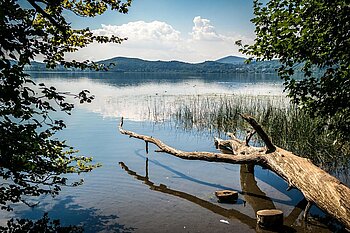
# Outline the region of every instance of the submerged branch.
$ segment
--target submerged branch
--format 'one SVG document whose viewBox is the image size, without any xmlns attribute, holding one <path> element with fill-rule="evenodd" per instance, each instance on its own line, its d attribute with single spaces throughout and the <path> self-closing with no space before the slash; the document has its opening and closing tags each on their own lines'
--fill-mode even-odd
<svg viewBox="0 0 350 233">
<path fill-rule="evenodd" d="M 251 163 L 259 164 L 263 164 L 263 157 L 265 154 L 262 149 L 256 150 L 251 150 L 251 153 L 249 154 L 244 153 L 233 156 L 229 154 L 220 153 L 204 152 L 188 152 L 176 149 L 164 143 L 160 140 L 151 136 L 144 135 L 138 134 L 134 132 L 122 129 L 123 123 L 123 118 L 122 118 L 119 126 L 119 130 L 121 134 L 128 135 L 130 137 L 140 139 L 148 143 L 151 143 L 155 145 L 160 149 L 155 152 L 164 152 L 175 156 L 183 159 L 192 160 L 205 160 L 211 162 L 221 162 L 238 164 Z M 247 147 L 244 145 L 242 147 Z M 243 148 L 240 150 L 244 150 Z"/>
<path fill-rule="evenodd" d="M 183 159 L 196 160 L 203 160 L 213 162 L 221 162 L 237 164 L 247 164 L 251 163 L 265 166 L 287 181 L 290 187 L 294 187 L 300 190 L 308 201 L 313 203 L 334 218 L 343 223 L 346 228 L 350 229 L 350 189 L 334 177 L 313 164 L 310 160 L 297 156 L 290 152 L 273 145 L 271 140 L 253 117 L 241 115 L 254 128 L 265 143 L 268 150 L 264 148 L 247 146 L 246 143 L 236 138 L 230 133 L 232 140 L 224 140 L 216 139 L 215 144 L 219 149 L 231 150 L 231 154 L 204 152 L 185 152 L 174 148 L 153 137 L 139 134 L 129 131 L 123 129 L 123 118 L 121 121 L 119 128 L 120 133 L 155 144 L 161 151 Z"/>
<path fill-rule="evenodd" d="M 165 184 L 156 185 L 146 176 L 142 176 L 131 170 L 123 163 L 121 161 L 119 164 L 123 170 L 125 170 L 128 174 L 141 181 L 146 185 L 152 190 L 159 192 L 165 193 L 171 195 L 187 200 L 209 210 L 230 219 L 236 219 L 245 224 L 251 228 L 255 228 L 256 224 L 256 220 L 244 214 L 243 214 L 236 210 L 232 209 L 226 209 L 208 201 L 199 198 L 193 195 L 180 191 L 168 188 Z"/>
</svg>

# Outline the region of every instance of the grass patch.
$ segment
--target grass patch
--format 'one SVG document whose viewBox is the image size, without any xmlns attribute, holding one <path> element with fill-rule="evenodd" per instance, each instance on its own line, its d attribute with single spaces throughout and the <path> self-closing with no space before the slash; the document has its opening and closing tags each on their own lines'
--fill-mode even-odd
<svg viewBox="0 0 350 233">
<path fill-rule="evenodd" d="M 310 118 L 308 114 L 299 109 L 295 106 L 290 104 L 288 99 L 283 96 L 255 96 L 233 95 L 221 95 L 217 96 L 191 96 L 181 103 L 174 112 L 172 119 L 176 122 L 177 126 L 186 129 L 205 131 L 222 134 L 226 132 L 235 132 L 240 139 L 245 135 L 245 131 L 251 128 L 240 116 L 241 113 L 252 115 L 263 126 L 265 130 L 271 137 L 274 144 L 280 147 L 290 151 L 300 156 L 311 159 L 315 164 L 332 173 L 345 172 L 349 169 L 350 150 L 348 145 L 340 146 L 333 142 L 336 140 L 323 128 L 318 120 Z M 255 144 L 261 144 L 257 136 L 255 136 Z"/>
</svg>

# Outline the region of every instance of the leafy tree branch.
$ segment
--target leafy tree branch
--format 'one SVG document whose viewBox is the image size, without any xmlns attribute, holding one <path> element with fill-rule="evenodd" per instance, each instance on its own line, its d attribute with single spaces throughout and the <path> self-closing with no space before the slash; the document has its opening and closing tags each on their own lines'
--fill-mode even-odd
<svg viewBox="0 0 350 233">
<path fill-rule="evenodd" d="M 100 165 L 92 163 L 91 157 L 78 156 L 76 151 L 64 141 L 55 138 L 55 133 L 64 129 L 66 126 L 63 120 L 52 118 L 53 113 L 59 111 L 70 114 L 75 105 L 68 101 L 68 97 L 78 98 L 80 103 L 90 103 L 94 97 L 88 90 L 83 90 L 79 93 L 62 92 L 51 86 L 47 86 L 43 83 L 37 84 L 24 70 L 25 66 L 38 57 L 42 57 L 48 68 L 54 68 L 58 65 L 82 69 L 104 70 L 109 68 L 90 61 L 66 61 L 65 53 L 74 52 L 95 42 L 102 43 L 120 43 L 126 39 L 115 36 L 97 36 L 88 28 L 74 29 L 66 19 L 64 13 L 68 11 L 72 12 L 78 17 L 93 17 L 105 13 L 108 9 L 123 13 L 127 13 L 132 0 L 121 1 L 107 0 L 78 1 L 74 0 L 27 0 L 27 5 L 24 5 L 24 1 L 10 0 L 2 0 L 0 4 L 0 30 L 2 35 L 0 41 L 0 176 L 3 181 L 0 187 L 0 205 L 2 209 L 11 210 L 11 203 L 22 202 L 29 204 L 26 200 L 26 196 L 57 195 L 63 186 L 72 185 L 80 185 L 83 181 L 69 182 L 63 174 L 88 172 Z"/>
<path fill-rule="evenodd" d="M 341 0 L 330 1 L 316 0 L 271 0 L 264 4 L 258 0 L 254 0 L 254 11 L 255 17 L 251 20 L 255 25 L 256 38 L 253 45 L 242 45 L 241 41 L 236 42 L 241 48 L 241 52 L 251 56 L 250 59 L 265 60 L 279 59 L 281 65 L 278 70 L 278 74 L 285 82 L 285 87 L 293 101 L 308 112 L 312 117 L 320 119 L 320 130 L 327 129 L 336 137 L 335 143 L 342 145 L 350 142 L 350 49 L 350 6 L 349 1 Z M 303 79 L 298 79 L 293 76 L 298 69 L 303 72 Z"/>
</svg>

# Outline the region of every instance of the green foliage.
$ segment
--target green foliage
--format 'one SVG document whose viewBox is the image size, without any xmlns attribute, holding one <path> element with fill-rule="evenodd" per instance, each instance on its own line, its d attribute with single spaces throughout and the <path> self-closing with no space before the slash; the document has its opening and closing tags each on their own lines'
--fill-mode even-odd
<svg viewBox="0 0 350 233">
<path fill-rule="evenodd" d="M 285 84 L 290 96 L 294 102 L 304 109 L 313 117 L 320 119 L 323 127 L 330 129 L 335 136 L 337 141 L 343 143 L 350 140 L 350 31 L 350 4 L 348 0 L 336 0 L 332 1 L 318 0 L 271 0 L 266 4 L 254 0 L 254 12 L 255 16 L 252 20 L 256 27 L 255 32 L 257 36 L 253 45 L 242 45 L 240 41 L 236 43 L 242 47 L 241 52 L 261 60 L 279 59 L 282 65 L 278 69 L 279 76 L 285 80 Z M 293 75 L 299 67 L 304 74 L 304 80 L 294 80 Z M 315 68 L 323 73 L 315 72 Z"/>
<path fill-rule="evenodd" d="M 25 1 L 4 0 L 0 2 L 0 29 L 1 33 L 0 42 L 0 178 L 2 182 L 0 189 L 0 205 L 2 209 L 11 210 L 11 203 L 22 202 L 26 203 L 26 196 L 38 196 L 43 194 L 58 195 L 62 185 L 78 185 L 82 182 L 69 183 L 62 174 L 88 172 L 99 165 L 91 165 L 91 158 L 76 155 L 75 151 L 63 141 L 54 138 L 55 133 L 66 127 L 63 121 L 51 118 L 54 111 L 61 111 L 69 114 L 75 106 L 67 101 L 68 96 L 80 99 L 80 103 L 89 102 L 93 99 L 88 90 L 84 90 L 77 94 L 57 91 L 55 87 L 49 87 L 42 83 L 36 84 L 24 70 L 36 57 L 42 57 L 48 68 L 54 68 L 59 65 L 69 68 L 90 69 L 97 70 L 106 69 L 106 67 L 89 61 L 66 61 L 63 56 L 68 52 L 73 52 L 94 42 L 107 43 L 107 42 L 120 43 L 124 39 L 116 37 L 96 36 L 87 28 L 83 29 L 73 29 L 64 17 L 66 11 L 70 11 L 81 17 L 93 17 L 103 13 L 109 8 L 126 14 L 132 0 L 126 2 L 105 0 L 82 1 L 70 0 L 29 0 Z"/>
<path fill-rule="evenodd" d="M 73 226 L 63 227 L 60 225 L 60 221 L 59 220 L 55 220 L 51 221 L 50 220 L 47 214 L 43 214 L 45 215 L 40 219 L 36 221 L 32 221 L 27 219 L 12 219 L 7 222 L 7 226 L 5 227 L 0 227 L 1 232 L 8 233 L 24 233 L 22 232 L 31 233 L 38 233 L 42 232 L 49 233 L 79 233 L 83 232 L 83 231 L 82 227 Z"/>
<path fill-rule="evenodd" d="M 288 98 L 277 96 L 270 96 L 227 95 L 223 96 L 198 96 L 186 99 L 182 105 L 176 109 L 174 118 L 179 127 L 186 129 L 196 129 L 202 132 L 215 133 L 236 132 L 237 137 L 242 138 L 246 137 L 246 130 L 251 130 L 251 126 L 239 115 L 245 113 L 252 115 L 263 127 L 272 140 L 275 145 L 290 151 L 300 156 L 311 159 L 314 163 L 326 170 L 336 173 L 342 173 L 349 168 L 350 152 L 350 147 L 343 146 L 342 148 L 332 142 L 335 140 L 335 135 L 328 135 L 329 131 L 320 130 L 318 121 L 312 118 L 302 110 L 289 103 Z M 264 143 L 256 136 L 252 139 L 257 139 L 260 146 Z M 340 153 L 342 157 L 337 157 Z"/>
</svg>

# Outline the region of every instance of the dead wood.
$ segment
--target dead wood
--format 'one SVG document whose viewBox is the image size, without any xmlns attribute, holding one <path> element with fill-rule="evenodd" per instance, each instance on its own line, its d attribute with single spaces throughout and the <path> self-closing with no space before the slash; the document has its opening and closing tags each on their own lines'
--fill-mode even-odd
<svg viewBox="0 0 350 233">
<path fill-rule="evenodd" d="M 152 191 L 159 192 L 177 197 L 191 202 L 213 212 L 222 216 L 228 219 L 235 219 L 253 229 L 256 228 L 256 219 L 253 218 L 236 210 L 231 208 L 227 209 L 219 205 L 203 199 L 197 197 L 188 193 L 168 188 L 166 185 L 162 184 L 157 185 L 151 181 L 148 175 L 149 174 L 148 169 L 148 158 L 146 158 L 145 172 L 146 174 L 145 176 L 141 176 L 136 172 L 132 170 L 126 165 L 122 162 L 119 163 L 120 167 L 124 170 L 130 175 L 136 179 L 141 181 L 151 189 Z M 296 231 L 292 228 L 289 227 L 293 225 L 302 211 L 303 207 L 307 204 L 302 199 L 284 220 L 285 226 L 280 229 L 281 231 L 287 233 Z M 258 196 L 261 194 L 252 195 L 252 193 L 242 193 L 246 201 L 250 204 L 253 204 L 249 202 L 257 203 L 259 199 L 263 199 L 263 196 Z M 315 230 L 320 233 L 324 231 L 323 227 L 313 226 Z M 247 186 L 254 186 L 251 188 L 247 188 L 252 190 L 260 188 L 254 187 L 257 183 L 252 183 Z M 304 231 L 304 226 L 293 226 L 300 231 Z M 250 198 L 246 199 L 248 195 Z M 263 231 L 256 231 L 259 232 L 265 232 Z M 266 209 L 269 206 L 265 206 Z"/>
<path fill-rule="evenodd" d="M 243 223 L 251 228 L 255 228 L 256 224 L 256 220 L 236 210 L 232 209 L 227 209 L 220 206 L 199 198 L 193 195 L 180 191 L 168 188 L 165 184 L 156 185 L 150 180 L 148 176 L 142 176 L 133 171 L 127 167 L 124 163 L 120 162 L 119 164 L 123 170 L 124 170 L 130 175 L 141 181 L 146 185 L 152 190 L 175 196 L 184 199 L 200 206 L 213 212 L 229 219 L 236 219 Z M 146 163 L 146 167 L 148 167 L 147 162 Z"/>
<path fill-rule="evenodd" d="M 270 228 L 274 228 L 279 227 L 283 225 L 283 213 L 281 210 L 271 209 L 265 209 L 267 210 L 263 210 L 257 211 L 257 223 L 262 227 Z"/>
<path fill-rule="evenodd" d="M 123 129 L 123 118 L 119 126 L 120 133 L 127 135 L 131 137 L 143 140 L 147 143 L 151 143 L 155 145 L 160 149 L 156 152 L 164 152 L 183 159 L 196 160 L 203 160 L 213 162 L 222 162 L 236 164 L 256 164 L 266 167 L 287 181 L 290 187 L 299 189 L 302 192 L 309 204 L 307 204 L 306 214 L 311 204 L 315 204 L 325 212 L 342 223 L 348 229 L 350 229 L 350 189 L 334 177 L 313 164 L 310 160 L 297 156 L 292 153 L 274 145 L 269 137 L 259 124 L 252 117 L 245 115 L 241 115 L 254 129 L 265 143 L 266 147 L 251 147 L 231 134 L 231 139 L 227 140 L 215 139 L 215 144 L 217 148 L 231 152 L 230 154 L 224 153 L 196 152 L 186 152 L 174 148 L 153 137 L 139 134 L 129 131 Z"/>
</svg>

